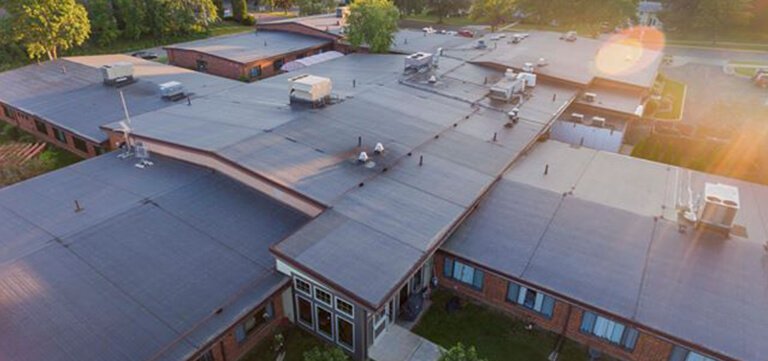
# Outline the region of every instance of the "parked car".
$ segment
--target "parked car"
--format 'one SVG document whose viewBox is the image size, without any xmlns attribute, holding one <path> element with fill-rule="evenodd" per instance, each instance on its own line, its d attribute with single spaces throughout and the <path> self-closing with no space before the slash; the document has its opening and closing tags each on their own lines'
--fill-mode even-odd
<svg viewBox="0 0 768 361">
<path fill-rule="evenodd" d="M 471 38 L 473 38 L 475 35 L 474 31 L 466 29 L 462 29 L 458 31 L 458 35 L 461 36 Z"/>
<path fill-rule="evenodd" d="M 155 52 L 147 51 L 139 51 L 131 54 L 134 57 L 141 58 L 147 60 L 153 60 L 158 58 L 158 56 Z"/>
</svg>

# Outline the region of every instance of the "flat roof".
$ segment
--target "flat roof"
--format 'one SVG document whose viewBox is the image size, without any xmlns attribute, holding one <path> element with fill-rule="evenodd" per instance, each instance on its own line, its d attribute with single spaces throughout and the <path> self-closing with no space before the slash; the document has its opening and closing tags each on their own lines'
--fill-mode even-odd
<svg viewBox="0 0 768 361">
<path fill-rule="evenodd" d="M 289 32 L 263 30 L 210 38 L 166 46 L 165 49 L 171 49 L 188 50 L 211 55 L 238 63 L 245 64 L 294 52 L 330 44 L 330 40 Z"/>
<path fill-rule="evenodd" d="M 623 114 L 629 117 L 637 116 L 638 107 L 644 105 L 645 95 L 643 91 L 639 89 L 623 89 L 604 84 L 595 84 L 586 89 L 585 92 L 596 94 L 596 100 L 590 103 L 583 98 L 578 99 L 575 103 L 595 108 Z"/>
<path fill-rule="evenodd" d="M 573 299 L 687 343 L 736 359 L 758 359 L 768 352 L 762 337 L 768 330 L 768 315 L 763 311 L 768 299 L 768 276 L 762 244 L 768 237 L 768 187 L 691 171 L 616 154 L 575 147 L 554 141 L 538 144 L 507 173 L 477 210 L 443 246 L 444 250 L 505 274 L 528 282 L 556 295 Z M 691 230 L 680 234 L 677 224 L 676 205 L 689 183 L 694 192 L 703 192 L 705 182 L 718 182 L 737 186 L 741 194 L 741 206 L 734 223 L 745 229 L 726 239 L 712 231 Z"/>
<path fill-rule="evenodd" d="M 429 34 L 422 31 L 407 29 L 401 29 L 394 33 L 394 38 L 392 46 L 389 51 L 404 54 L 410 54 L 418 52 L 430 52 L 435 53 L 440 48 L 447 50 L 472 43 L 473 39 L 468 38 L 455 35 L 451 35 L 436 33 Z"/>
<path fill-rule="evenodd" d="M 554 117 L 572 101 L 577 92 L 577 88 L 541 82 L 541 88 L 562 92 L 557 100 L 532 98 L 520 106 L 524 115 L 513 129 L 504 127 L 508 121 L 507 110 L 477 103 L 480 93 L 487 94 L 490 84 L 483 85 L 482 72 L 467 72 L 459 76 L 474 83 L 470 93 L 452 91 L 449 67 L 441 75 L 448 83 L 427 88 L 420 78 L 423 74 L 403 76 L 404 56 L 355 54 L 308 67 L 306 73 L 332 79 L 335 104 L 317 109 L 289 105 L 289 78 L 295 74 L 286 74 L 198 99 L 189 106 L 185 104 L 136 117 L 133 121 L 133 134 L 138 137 L 200 150 L 224 159 L 333 210 L 333 216 L 319 216 L 298 232 L 272 248 L 278 256 L 328 282 L 330 286 L 347 293 L 368 308 L 377 308 L 411 269 L 398 267 L 373 270 L 364 265 L 376 264 L 381 256 L 363 247 L 338 247 L 338 242 L 387 242 L 414 261 L 427 256 L 474 202 L 522 151 L 538 138 Z M 335 261 L 340 258 L 360 260 L 342 272 Z M 367 151 L 372 160 L 365 165 L 356 162 L 360 151 Z M 385 148 L 384 154 L 375 155 L 372 148 L 381 141 Z M 460 185 L 445 181 L 446 175 L 465 181 Z M 317 232 L 334 236 L 309 236 Z M 346 225 L 343 229 L 334 229 L 337 223 Z M 334 259 L 322 260 L 327 255 L 334 255 Z"/>
<path fill-rule="evenodd" d="M 153 157 L 154 165 L 146 169 L 134 168 L 135 159 L 118 160 L 115 153 L 110 153 L 0 190 L 0 327 L 0 358 L 24 361 L 48 360 L 53 355 L 62 360 L 186 360 L 289 281 L 284 275 L 277 273 L 269 247 L 305 223 L 307 218 L 273 200 L 213 171 L 160 156 Z M 74 212 L 74 200 L 80 203 L 82 211 Z"/>
<path fill-rule="evenodd" d="M 280 19 L 262 23 L 266 24 L 296 23 L 322 31 L 334 35 L 340 35 L 343 33 L 342 29 L 341 18 L 337 17 L 335 11 L 334 13 L 313 15 L 295 18 Z"/>
<path fill-rule="evenodd" d="M 542 57 L 549 64 L 536 69 L 536 73 L 576 84 L 589 85 L 595 78 L 599 78 L 643 88 L 650 88 L 654 83 L 662 58 L 662 52 L 645 47 L 634 45 L 635 43 L 617 35 L 609 41 L 580 37 L 575 41 L 571 42 L 560 39 L 561 33 L 539 31 L 528 31 L 528 37 L 517 44 L 513 44 L 508 40 L 512 34 L 508 33 L 506 39 L 492 40 L 492 33 L 483 37 L 489 49 L 481 55 L 472 59 L 473 62 L 511 68 L 520 69 L 527 63 L 537 64 Z"/>
<path fill-rule="evenodd" d="M 241 85 L 242 83 L 125 55 L 101 55 L 99 56 L 71 57 L 26 66 L 21 68 L 0 73 L 0 101 L 32 115 L 37 116 L 59 127 L 95 142 L 104 142 L 108 137 L 98 128 L 102 125 L 123 120 L 124 114 L 119 95 L 119 90 L 123 92 L 131 115 L 137 115 L 171 106 L 175 103 L 161 99 L 157 86 L 168 81 L 179 81 L 194 98 Z M 136 82 L 118 89 L 103 85 L 100 66 L 118 62 L 129 62 L 133 64 Z"/>
</svg>

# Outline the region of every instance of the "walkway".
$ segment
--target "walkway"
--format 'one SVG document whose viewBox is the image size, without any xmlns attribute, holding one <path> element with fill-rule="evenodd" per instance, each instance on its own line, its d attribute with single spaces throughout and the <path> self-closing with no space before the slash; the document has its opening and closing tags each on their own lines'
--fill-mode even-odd
<svg viewBox="0 0 768 361">
<path fill-rule="evenodd" d="M 369 356 L 372 360 L 379 361 L 437 361 L 440 355 L 440 347 L 422 337 L 417 335 L 398 325 L 392 324 L 381 338 L 369 350 Z"/>
</svg>

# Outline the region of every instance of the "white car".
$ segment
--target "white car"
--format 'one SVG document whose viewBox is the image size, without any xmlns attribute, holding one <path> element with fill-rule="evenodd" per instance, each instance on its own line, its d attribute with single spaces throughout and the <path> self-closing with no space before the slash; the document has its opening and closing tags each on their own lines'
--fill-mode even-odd
<svg viewBox="0 0 768 361">
<path fill-rule="evenodd" d="M 424 32 L 429 34 L 436 33 L 436 30 L 430 26 L 431 27 L 425 27 L 422 29 Z"/>
</svg>

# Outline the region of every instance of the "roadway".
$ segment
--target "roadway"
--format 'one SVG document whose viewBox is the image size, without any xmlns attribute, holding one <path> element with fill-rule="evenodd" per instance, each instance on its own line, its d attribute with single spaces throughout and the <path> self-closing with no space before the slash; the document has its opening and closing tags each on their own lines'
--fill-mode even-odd
<svg viewBox="0 0 768 361">
<path fill-rule="evenodd" d="M 715 48 L 710 48 L 683 46 L 666 45 L 664 53 L 668 55 L 677 56 L 700 60 L 706 60 L 706 62 L 711 64 L 715 62 L 724 63 L 729 61 L 764 62 L 768 64 L 768 51 L 742 50 Z"/>
</svg>

